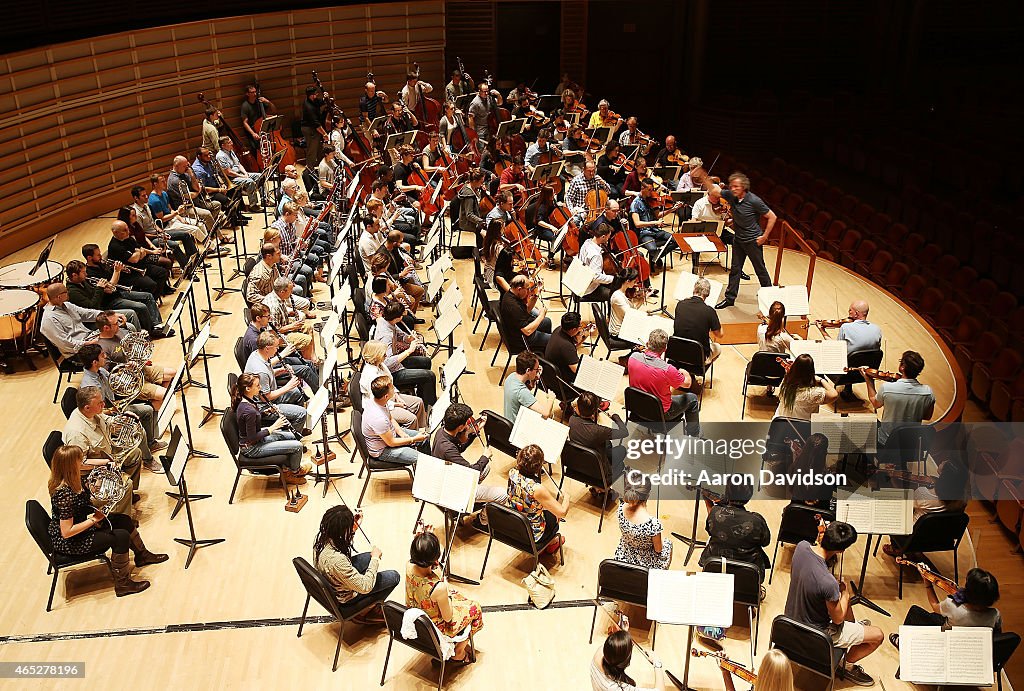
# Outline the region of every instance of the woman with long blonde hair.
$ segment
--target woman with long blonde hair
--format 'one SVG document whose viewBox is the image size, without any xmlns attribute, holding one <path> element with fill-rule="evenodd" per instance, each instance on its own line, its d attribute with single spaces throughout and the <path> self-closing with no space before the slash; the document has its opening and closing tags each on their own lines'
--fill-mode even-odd
<svg viewBox="0 0 1024 691">
<path fill-rule="evenodd" d="M 787 656 L 781 650 L 771 649 L 763 656 L 757 671 L 757 678 L 753 686 L 753 691 L 795 691 L 792 668 Z M 731 673 L 722 668 L 723 679 L 726 691 L 735 691 Z"/>
<path fill-rule="evenodd" d="M 128 558 L 129 548 L 134 552 L 136 568 L 167 561 L 168 555 L 149 553 L 131 517 L 123 514 L 105 514 L 91 506 L 92 498 L 87 487 L 82 484 L 81 469 L 85 456 L 82 448 L 66 445 L 58 448 L 53 456 L 48 486 L 52 507 L 51 520 L 48 530 L 55 552 L 68 555 L 96 554 L 112 549 L 111 565 L 114 576 L 115 594 L 119 597 L 141 592 L 149 587 L 149 581 L 132 581 L 131 575 L 132 568 Z"/>
</svg>

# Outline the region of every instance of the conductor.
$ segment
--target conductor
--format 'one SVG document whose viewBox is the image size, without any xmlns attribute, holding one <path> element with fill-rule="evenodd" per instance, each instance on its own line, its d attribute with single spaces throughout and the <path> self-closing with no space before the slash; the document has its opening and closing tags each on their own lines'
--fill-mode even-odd
<svg viewBox="0 0 1024 691">
<path fill-rule="evenodd" d="M 773 285 L 765 264 L 762 248 L 770 236 L 777 219 L 775 214 L 760 197 L 750 191 L 750 180 L 744 173 L 736 172 L 728 177 L 728 188 L 721 191 L 721 197 L 731 206 L 735 234 L 728 286 L 723 299 L 716 305 L 716 309 L 723 309 L 734 305 L 739 289 L 742 269 L 748 256 L 761 286 L 766 287 Z M 767 218 L 766 228 L 762 231 L 759 221 L 762 216 Z"/>
</svg>

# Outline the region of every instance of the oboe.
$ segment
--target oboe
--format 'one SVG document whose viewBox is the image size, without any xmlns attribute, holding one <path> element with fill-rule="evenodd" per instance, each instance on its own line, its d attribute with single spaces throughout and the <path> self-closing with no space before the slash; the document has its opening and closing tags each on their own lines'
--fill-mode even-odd
<svg viewBox="0 0 1024 691">
<path fill-rule="evenodd" d="M 301 438 L 301 432 L 297 430 L 291 420 L 284 415 L 277 406 L 270 401 L 262 391 L 258 395 L 269 412 L 274 414 L 285 421 L 289 429 L 297 438 Z M 258 409 L 260 401 L 258 399 L 251 401 Z"/>
</svg>

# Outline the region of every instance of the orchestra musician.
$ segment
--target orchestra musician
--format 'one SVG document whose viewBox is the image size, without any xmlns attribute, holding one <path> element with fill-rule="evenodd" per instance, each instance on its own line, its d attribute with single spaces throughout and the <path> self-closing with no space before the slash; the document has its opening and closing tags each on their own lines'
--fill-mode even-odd
<svg viewBox="0 0 1024 691">
<path fill-rule="evenodd" d="M 515 371 L 506 378 L 503 384 L 503 406 L 504 417 L 511 421 L 515 420 L 521 407 L 526 407 L 546 418 L 550 417 L 552 411 L 553 403 L 537 391 L 541 377 L 542 367 L 536 354 L 528 350 L 524 350 L 517 355 L 515 361 Z"/>
<path fill-rule="evenodd" d="M 674 390 L 691 388 L 692 380 L 690 376 L 685 370 L 681 371 L 664 360 L 670 335 L 660 329 L 654 329 L 648 337 L 648 341 L 644 350 L 630 354 L 628 365 L 629 386 L 634 387 L 658 397 L 661 401 L 667 423 L 685 418 L 685 434 L 692 437 L 700 437 L 700 425 L 698 397 L 690 392 L 674 394 Z"/>
<path fill-rule="evenodd" d="M 502 172 L 499 178 L 499 192 L 509 191 L 514 193 L 521 201 L 525 197 L 527 180 L 524 171 L 524 161 L 522 157 L 516 156 L 509 163 Z"/>
<path fill-rule="evenodd" d="M 77 447 L 84 452 L 86 459 L 104 459 L 109 461 L 115 458 L 108 425 L 111 417 L 104 413 L 105 405 L 101 389 L 94 387 L 80 387 L 76 395 L 76 410 L 71 413 L 62 431 L 62 440 L 64 444 Z M 137 493 L 140 485 L 141 473 L 144 457 L 148 460 L 152 458 L 148 448 L 140 441 L 138 446 L 126 450 L 119 454 L 122 459 L 120 470 L 131 479 L 133 491 Z M 132 500 L 136 500 L 137 494 L 132 494 Z"/>
<path fill-rule="evenodd" d="M 154 311 L 158 324 L 160 316 L 155 301 L 150 293 L 126 291 L 123 286 L 118 289 L 117 281 L 120 277 L 121 265 L 117 265 L 114 270 L 116 277 L 109 279 L 105 277 L 95 279 L 95 285 L 89 280 L 87 264 L 73 259 L 66 266 L 69 302 L 79 307 L 98 310 L 111 309 L 125 317 L 126 321 L 137 329 L 143 328 L 152 333 L 155 329 L 153 318 Z M 136 298 L 145 297 L 148 303 Z M 152 305 L 152 311 L 148 308 Z"/>
<path fill-rule="evenodd" d="M 150 255 L 157 252 L 140 247 L 131 236 L 127 222 L 116 220 L 111 223 L 111 237 L 108 242 L 107 255 L 108 260 L 122 263 L 125 266 L 136 270 L 123 275 L 122 279 L 134 289 L 151 293 L 156 300 L 162 295 L 174 294 L 174 290 L 168 282 L 169 274 L 166 268 L 143 261 Z"/>
<path fill-rule="evenodd" d="M 622 164 L 616 163 L 619 153 L 620 145 L 612 139 L 607 145 L 603 154 L 596 160 L 597 174 L 611 186 L 612 190 L 611 196 L 622 197 L 622 187 L 627 175 Z"/>
<path fill-rule="evenodd" d="M 415 387 L 416 393 L 427 405 L 433 405 L 437 399 L 437 387 L 436 374 L 432 371 L 430 358 L 423 355 L 422 339 L 418 334 L 407 332 L 403 326 L 398 326 L 406 312 L 406 306 L 397 301 L 391 301 L 384 309 L 381 315 L 376 321 L 373 339 L 384 343 L 386 347 L 386 358 L 384 362 L 391 371 L 396 385 L 403 388 L 410 386 Z"/>
<path fill-rule="evenodd" d="M 363 123 L 364 129 L 369 127 L 376 118 L 384 116 L 386 112 L 385 105 L 389 102 L 386 92 L 377 90 L 376 82 L 369 80 L 364 84 L 364 94 L 360 97 L 359 102 L 360 121 Z M 371 137 L 376 138 L 379 133 L 375 130 L 369 133 Z"/>
<path fill-rule="evenodd" d="M 613 191 L 609 183 L 598 175 L 596 163 L 592 160 L 587 160 L 584 165 L 583 170 L 570 181 L 566 189 L 565 196 L 566 203 L 575 217 L 578 225 L 582 226 L 588 210 L 586 199 L 587 193 L 596 190 L 601 190 L 611 197 Z"/>
<path fill-rule="evenodd" d="M 212 233 L 221 221 L 221 203 L 214 199 L 206 199 L 186 157 L 177 155 L 173 160 L 171 173 L 167 177 L 167 184 L 166 191 L 171 208 L 181 210 L 183 206 L 191 207 L 198 219 L 205 224 L 208 232 Z M 221 241 L 226 242 L 230 240 L 222 234 Z M 183 191 L 188 198 L 181 196 Z"/>
<path fill-rule="evenodd" d="M 306 147 L 306 162 L 307 168 L 316 165 L 321 159 L 323 142 L 327 135 L 324 125 L 322 108 L 323 104 L 319 94 L 319 90 L 316 86 L 310 85 L 305 88 L 305 97 L 301 106 L 301 119 L 300 124 Z"/>
<path fill-rule="evenodd" d="M 509 289 L 500 297 L 499 308 L 502 322 L 509 338 L 513 338 L 517 334 L 521 334 L 525 347 L 539 351 L 545 348 L 550 338 L 552 326 L 551 319 L 547 317 L 547 306 L 540 298 L 534 281 L 522 274 L 518 274 L 511 280 Z M 506 344 L 513 348 L 518 348 L 518 343 Z"/>
<path fill-rule="evenodd" d="M 222 113 L 216 108 L 209 106 L 204 110 L 204 117 L 201 128 L 201 137 L 202 145 L 210 149 L 216 153 L 219 151 L 219 141 L 220 137 L 219 133 L 218 126 Z"/>
<path fill-rule="evenodd" d="M 647 178 L 641 181 L 641 193 L 630 203 L 629 225 L 636 231 L 640 246 L 644 248 L 651 259 L 652 270 L 661 271 L 664 267 L 667 254 L 679 248 L 670 232 L 663 229 L 669 221 L 664 220 L 668 214 L 673 213 L 673 209 L 667 206 L 660 210 L 654 210 L 653 204 L 658 195 L 655 189 L 653 180 Z"/>
<path fill-rule="evenodd" d="M 772 418 L 784 417 L 810 421 L 811 415 L 818 412 L 820 406 L 832 404 L 838 397 L 838 393 L 830 379 L 816 375 L 813 358 L 808 354 L 804 353 L 795 358 L 785 374 L 779 389 L 779 404 Z"/>
<path fill-rule="evenodd" d="M 759 663 L 752 691 L 796 691 L 792 666 L 787 656 L 776 647 L 765 652 Z M 727 667 L 720 664 L 721 671 L 723 676 L 724 691 L 736 691 L 732 673 Z"/>
<path fill-rule="evenodd" d="M 556 206 L 555 195 L 552 187 L 544 185 L 528 205 L 525 212 L 525 224 L 530 234 L 539 239 L 548 242 L 547 263 L 547 269 L 552 270 L 556 269 L 555 259 L 554 242 L 559 229 L 547 221 Z"/>
<path fill-rule="evenodd" d="M 545 347 L 544 358 L 558 369 L 557 375 L 567 383 L 572 384 L 575 380 L 580 361 L 579 350 L 583 347 L 585 338 L 589 330 L 589 325 L 584 329 L 581 317 L 578 312 L 567 311 L 562 315 L 559 327 L 555 329 Z"/>
<path fill-rule="evenodd" d="M 588 267 L 594 274 L 590 284 L 580 300 L 586 302 L 608 302 L 611 297 L 611 286 L 615 277 L 604 272 L 604 251 L 610 239 L 611 227 L 606 223 L 601 223 L 593 232 L 592 237 L 588 238 L 581 246 L 576 259 Z"/>
<path fill-rule="evenodd" d="M 280 348 L 280 339 L 275 333 L 268 331 L 260 334 L 257 338 L 257 349 L 251 353 L 245 364 L 244 372 L 258 376 L 259 387 L 258 391 L 263 400 L 274 404 L 283 416 L 289 420 L 293 429 L 301 431 L 301 436 L 306 436 L 311 432 L 303 428 L 306 417 L 306 411 L 303 405 L 305 398 L 301 388 L 302 380 L 292 373 L 285 384 L 279 386 L 273 361 L 278 355 Z M 273 422 L 270 418 L 276 414 L 269 407 L 263 411 L 264 422 Z"/>
<path fill-rule="evenodd" d="M 705 367 L 709 366 L 721 355 L 721 347 L 711 336 L 719 339 L 723 338 L 722 326 L 716 311 L 706 304 L 705 300 L 709 296 L 711 288 L 708 279 L 700 278 L 695 281 L 692 297 L 678 301 L 674 314 L 674 336 L 695 341 L 701 346 L 705 361 Z"/>
<path fill-rule="evenodd" d="M 640 196 L 642 188 L 642 181 L 651 177 L 648 171 L 648 166 L 646 160 L 643 156 L 637 156 L 634 166 L 634 169 L 627 174 L 623 183 L 621 191 L 624 196 L 635 197 Z M 651 178 L 657 185 L 658 182 Z"/>
<path fill-rule="evenodd" d="M 653 138 L 643 135 L 638 128 L 638 120 L 634 115 L 626 119 L 625 128 L 618 136 L 619 145 L 641 145 L 639 159 L 646 157 L 652 147 L 654 142 Z"/>
<path fill-rule="evenodd" d="M 591 114 L 588 125 L 590 129 L 603 127 L 607 127 L 611 129 L 613 134 L 621 125 L 623 121 L 622 117 L 614 113 L 610 109 L 610 103 L 605 99 L 600 99 L 598 106 L 598 111 Z"/>
<path fill-rule="evenodd" d="M 493 233 L 501 234 L 504 227 L 511 222 L 513 215 L 513 196 L 511 191 L 501 191 L 495 197 L 495 206 L 487 215 L 484 222 L 487 236 Z M 515 254 L 523 254 L 522 248 L 514 247 L 509 248 Z"/>
<path fill-rule="evenodd" d="M 733 245 L 734 235 L 732 228 L 733 220 L 726 203 L 722 202 L 721 189 L 718 185 L 710 185 L 706 195 L 694 203 L 691 212 L 691 219 L 699 221 L 723 221 L 721 237 L 724 244 Z M 696 273 L 699 262 L 699 253 L 693 253 L 693 271 Z M 743 280 L 750 280 L 751 276 L 741 269 L 739 277 Z"/>
<path fill-rule="evenodd" d="M 411 131 L 415 129 L 419 126 L 419 122 L 414 113 L 403 105 L 400 101 L 390 103 L 390 110 L 388 116 L 383 125 L 383 135 L 398 134 Z"/>
<path fill-rule="evenodd" d="M 588 391 L 582 391 L 569 407 L 570 416 L 568 424 L 569 429 L 568 440 L 596 452 L 604 467 L 604 474 L 609 486 L 618 482 L 625 472 L 626 447 L 619 443 L 613 446 L 612 442 L 629 437 L 629 431 L 625 423 L 616 412 L 609 417 L 614 427 L 607 426 L 597 421 L 601 411 L 602 400 L 598 395 Z M 590 486 L 589 491 L 594 498 L 603 498 L 605 488 Z M 608 491 L 608 505 L 613 507 L 618 495 L 613 488 Z M 671 557 L 671 541 L 667 541 L 667 550 L 662 550 L 660 545 L 656 552 L 663 554 L 667 552 L 669 561 Z M 663 566 L 644 563 L 643 566 L 651 568 L 667 568 L 667 563 Z M 622 507 L 619 509 L 619 523 L 622 527 Z M 621 559 L 617 550 L 615 559 Z"/>
<path fill-rule="evenodd" d="M 236 152 L 232 139 L 228 136 L 219 138 L 219 147 L 215 157 L 222 170 L 232 183 L 241 186 L 247 198 L 249 206 L 249 211 L 255 212 L 261 210 L 257 194 L 263 191 L 257 189 L 255 183 L 260 177 L 260 173 L 247 171 L 241 163 Z"/>
<path fill-rule="evenodd" d="M 793 337 L 785 328 L 786 316 L 785 306 L 782 302 L 774 301 L 770 306 L 766 321 L 757 328 L 758 351 L 765 352 L 773 352 L 782 354 L 791 353 L 791 349 Z"/>
<path fill-rule="evenodd" d="M 315 314 L 310 310 L 311 304 L 305 297 L 293 296 L 294 281 L 283 276 L 275 279 L 272 292 L 263 297 L 262 302 L 269 310 L 270 322 L 281 336 L 307 359 L 315 360 L 315 350 L 313 336 L 313 321 Z M 316 386 L 312 386 L 314 392 L 319 386 L 319 382 Z"/>
<path fill-rule="evenodd" d="M 362 432 L 365 439 L 368 454 L 372 459 L 400 465 L 415 466 L 418 459 L 418 448 L 429 438 L 427 434 L 413 431 L 403 427 L 397 422 L 387 406 L 395 394 L 395 387 L 392 379 L 385 376 L 379 376 L 370 383 L 372 400 L 364 401 L 362 417 Z"/>
<path fill-rule="evenodd" d="M 875 379 L 870 372 L 862 370 L 867 388 L 869 401 L 875 410 L 883 410 L 878 432 L 878 443 L 884 447 L 899 428 L 910 425 L 916 425 L 930 419 L 934 412 L 936 399 L 930 386 L 920 383 L 918 378 L 925 365 L 923 358 L 917 351 L 907 350 L 901 356 L 898 368 L 900 378 L 894 382 L 879 382 L 876 386 Z M 881 455 L 885 458 L 899 456 L 899 449 L 888 450 Z"/>
<path fill-rule="evenodd" d="M 419 104 L 419 93 L 427 94 L 433 92 L 433 86 L 429 83 L 421 79 L 413 72 L 406 73 L 406 82 L 399 92 L 400 97 L 410 112 L 415 113 L 416 109 Z"/>
<path fill-rule="evenodd" d="M 249 151 L 255 152 L 260 150 L 260 135 L 254 128 L 256 124 L 268 115 L 276 113 L 276 108 L 270 100 L 259 94 L 256 85 L 248 85 L 246 88 L 245 97 L 240 106 L 240 117 L 245 135 L 248 141 Z"/>
<path fill-rule="evenodd" d="M 1000 599 L 999 585 L 995 576 L 989 572 L 979 568 L 972 568 L 967 573 L 963 587 L 939 601 L 931 581 L 926 581 L 928 588 L 926 592 L 931 612 L 917 605 L 911 605 L 903 625 L 910 626 L 961 627 L 982 627 L 992 629 L 993 633 L 1002 633 L 1002 620 L 1000 610 L 993 605 Z M 891 633 L 888 638 L 898 650 L 899 646 L 899 633 Z"/>
<path fill-rule="evenodd" d="M 469 108 L 469 126 L 475 129 L 478 139 L 478 149 L 482 154 L 486 145 L 492 138 L 488 119 L 493 110 L 504 103 L 502 96 L 496 91 L 491 93 L 489 85 L 485 82 L 481 82 L 477 88 L 477 93 L 471 102 Z"/>
<path fill-rule="evenodd" d="M 339 151 L 332 146 L 324 146 L 322 156 L 317 167 L 317 181 L 319 188 L 319 196 L 325 199 L 330 195 L 334 187 L 336 181 L 339 165 L 337 160 Z"/>
<path fill-rule="evenodd" d="M 839 581 L 827 565 L 857 541 L 857 531 L 852 525 L 833 520 L 825 529 L 821 539 L 816 546 L 805 540 L 798 543 L 793 553 L 790 584 L 785 609 L 786 616 L 823 631 L 831 637 L 833 646 L 846 650 L 845 662 L 837 671 L 838 677 L 862 686 L 872 686 L 874 681 L 857 662 L 874 652 L 882 644 L 883 632 L 879 627 L 856 621 L 850 600 L 851 592 L 846 583 Z"/>
<path fill-rule="evenodd" d="M 194 206 L 189 209 L 190 217 L 184 211 L 191 205 L 182 205 L 172 209 L 168 189 L 168 178 L 166 174 L 152 174 L 149 179 L 152 188 L 148 196 L 147 203 L 153 216 L 161 221 L 165 230 L 171 233 L 182 230 L 191 234 L 195 241 L 199 243 L 205 243 L 208 238 L 208 229 L 213 226 L 213 216 L 209 211 Z M 221 254 L 228 252 L 227 248 L 221 248 Z"/>
<path fill-rule="evenodd" d="M 869 350 L 877 350 L 881 348 L 882 334 L 880 327 L 868 321 L 869 305 L 866 300 L 856 300 L 849 305 L 848 316 L 848 321 L 840 326 L 837 338 L 847 342 L 847 355 Z"/>
<path fill-rule="evenodd" d="M 361 356 L 363 363 L 360 372 L 359 387 L 364 406 L 373 400 L 371 385 L 378 377 L 384 377 L 394 382 L 390 371 L 384 363 L 386 356 L 386 347 L 382 342 L 370 340 L 363 345 Z M 427 422 L 427 409 L 421 398 L 407 394 L 397 393 L 387 401 L 387 407 L 395 421 L 403 428 L 423 428 Z"/>
<path fill-rule="evenodd" d="M 303 445 L 292 430 L 284 429 L 288 423 L 288 417 L 279 415 L 266 425 L 266 415 L 259 410 L 256 399 L 261 393 L 260 376 L 249 371 L 240 375 L 231 390 L 231 401 L 237 421 L 239 438 L 239 453 L 250 460 L 274 456 L 285 456 L 287 464 L 281 468 L 281 477 L 289 486 L 306 484 L 305 476 L 312 468 L 312 463 L 302 460 Z M 268 337 L 273 334 L 261 334 Z M 281 410 L 285 409 L 282 403 Z"/>
<path fill-rule="evenodd" d="M 768 241 L 777 220 L 776 216 L 760 197 L 750 191 L 750 180 L 744 173 L 736 172 L 729 176 L 729 188 L 721 191 L 721 196 L 730 206 L 734 222 L 735 234 L 728 287 L 722 300 L 715 306 L 718 310 L 734 305 L 738 294 L 742 269 L 747 257 L 750 257 L 756 275 L 762 288 L 773 285 L 764 262 L 763 245 Z M 759 220 L 762 216 L 767 218 L 766 228 L 762 231 Z M 704 182 L 705 189 L 711 184 L 706 178 Z"/>
<path fill-rule="evenodd" d="M 539 159 L 541 155 L 550 153 L 553 151 L 559 155 L 561 154 L 552 140 L 552 131 L 550 127 L 545 127 L 538 131 L 536 141 L 527 148 L 524 158 L 524 162 L 529 173 L 532 174 L 534 170 L 540 163 Z"/>
<path fill-rule="evenodd" d="M 450 81 L 445 88 L 447 102 L 453 102 L 461 96 L 471 93 L 475 90 L 475 86 L 471 76 L 468 83 L 464 81 L 462 73 L 457 69 L 452 71 Z"/>
<path fill-rule="evenodd" d="M 459 230 L 472 233 L 476 238 L 476 245 L 478 249 L 483 247 L 483 239 L 484 219 L 481 215 L 478 192 L 484 181 L 484 172 L 479 169 L 471 169 L 468 174 L 466 183 L 460 188 L 457 194 L 458 214 L 457 223 Z"/>
<path fill-rule="evenodd" d="M 393 167 L 396 189 L 405 194 L 412 200 L 412 207 L 417 210 L 421 209 L 419 201 L 422 194 L 426 187 L 408 182 L 409 177 L 414 171 L 415 166 L 414 159 L 416 155 L 415 150 L 412 146 L 404 144 L 397 148 L 399 159 Z M 429 226 L 429 219 L 424 223 Z"/>
<path fill-rule="evenodd" d="M 543 451 L 540 447 L 531 443 L 519 451 L 516 458 L 516 466 L 508 472 L 508 506 L 525 516 L 530 526 L 536 546 L 549 555 L 559 551 L 566 539 L 559 533 L 559 520 L 565 518 L 571 505 L 569 493 L 563 493 L 561 502 L 541 482 L 541 475 L 545 461 Z"/>
<path fill-rule="evenodd" d="M 447 100 L 443 106 L 443 112 L 438 124 L 438 133 L 444 146 L 447 150 L 451 151 L 450 141 L 453 133 L 459 129 L 460 122 L 463 124 L 461 111 L 457 111 L 455 104 L 452 100 Z"/>
<path fill-rule="evenodd" d="M 418 211 L 406 200 L 404 205 L 391 199 L 390 184 L 386 176 L 374 181 L 371 187 L 371 198 L 367 201 L 367 205 L 374 200 L 381 202 L 380 213 L 373 212 L 381 222 L 384 230 L 396 229 L 402 232 L 406 243 L 415 248 L 423 243 L 420 234 L 421 226 Z M 380 170 L 389 177 L 393 177 L 393 168 L 385 166 Z M 385 207 L 390 208 L 390 215 L 385 215 Z"/>
<path fill-rule="evenodd" d="M 539 129 L 545 126 L 549 123 L 549 119 L 545 118 L 543 113 L 530 104 L 529 96 L 521 95 L 513 99 L 511 94 L 506 100 L 511 103 L 518 103 L 511 113 L 513 119 L 526 119 L 527 121 L 520 135 L 526 142 L 532 142 L 536 140 Z"/>
<path fill-rule="evenodd" d="M 279 346 L 283 349 L 279 352 L 278 365 L 274 370 L 276 382 L 280 385 L 287 384 L 293 373 L 312 388 L 318 387 L 320 379 L 318 371 L 314 363 L 292 354 L 295 349 L 283 338 L 279 337 Z M 258 337 L 265 332 L 272 333 L 270 311 L 265 304 L 261 302 L 250 306 L 251 321 L 243 335 L 242 346 L 243 358 L 247 360 L 252 353 L 258 348 Z M 291 369 L 285 368 L 286 363 Z"/>
<path fill-rule="evenodd" d="M 120 207 L 117 211 L 117 219 L 127 225 L 129 236 L 139 248 L 143 249 L 146 253 L 141 262 L 145 268 L 152 266 L 159 267 L 166 271 L 169 278 L 173 268 L 173 262 L 167 255 L 169 250 L 164 247 L 158 247 L 147 234 L 143 226 L 138 219 L 138 212 L 134 206 Z M 178 247 L 178 251 L 182 261 L 181 266 L 187 265 L 187 259 Z"/>
<path fill-rule="evenodd" d="M 439 133 L 435 131 L 428 132 L 428 144 L 418 156 L 421 169 L 431 178 L 437 173 L 437 177 L 433 178 L 432 183 L 435 187 L 441 184 L 441 178 L 439 172 L 444 169 L 442 158 L 443 151 Z M 443 153 L 447 156 L 447 150 Z"/>
<path fill-rule="evenodd" d="M 261 247 L 261 260 L 254 265 L 247 278 L 247 290 L 244 296 L 246 301 L 250 306 L 262 302 L 262 298 L 273 290 L 274 283 L 280 276 L 278 265 L 282 256 L 279 247 L 272 244 L 266 243 Z"/>
<path fill-rule="evenodd" d="M 618 337 L 627 308 L 638 309 L 642 308 L 646 303 L 644 292 L 638 271 L 633 267 L 620 272 L 617 277 L 618 288 L 611 294 L 610 303 L 609 332 L 612 337 Z M 623 341 L 617 345 L 627 343 Z M 632 350 L 632 344 L 628 347 Z"/>
<path fill-rule="evenodd" d="M 187 229 L 179 227 L 175 228 L 162 227 L 158 225 L 147 200 L 149 196 L 142 185 L 132 186 L 131 192 L 133 199 L 132 207 L 137 221 L 141 226 L 146 236 L 154 244 L 168 248 L 172 250 L 180 266 L 184 267 L 193 256 L 199 252 L 192 233 Z"/>
<path fill-rule="evenodd" d="M 295 283 L 294 293 L 301 295 L 310 294 L 310 284 L 314 279 L 315 270 L 305 257 L 301 257 L 291 266 L 292 278 Z M 263 243 L 272 245 L 280 249 L 282 234 L 279 229 L 272 226 L 266 229 L 263 234 Z M 286 265 L 282 254 L 282 259 L 278 264 L 278 271 L 283 274 Z"/>
<path fill-rule="evenodd" d="M 97 315 L 95 325 L 98 330 L 97 344 L 108 357 L 110 362 L 117 364 L 124 363 L 128 360 L 121 343 L 130 333 L 116 313 L 106 310 Z M 138 397 L 153 402 L 154 407 L 158 407 L 166 394 L 166 386 L 176 373 L 176 369 L 151 362 L 144 364 L 141 370 L 144 378 L 144 384 Z"/>
<path fill-rule="evenodd" d="M 639 691 L 663 691 L 667 688 L 663 663 L 654 652 L 648 653 L 655 671 L 654 687 L 641 687 L 625 672 L 631 663 L 634 641 L 628 632 L 613 624 L 614 631 L 607 637 L 604 643 L 591 660 L 590 671 L 592 691 L 620 691 L 624 689 Z"/>
<path fill-rule="evenodd" d="M 219 208 L 227 214 L 227 222 L 229 226 L 243 226 L 252 219 L 246 216 L 239 211 L 234 203 L 241 188 L 228 189 L 226 180 L 222 180 L 214 162 L 212 150 L 205 147 L 200 147 L 191 165 L 191 171 L 201 194 L 207 200 L 206 204 L 212 208 L 214 202 L 220 204 Z"/>
<path fill-rule="evenodd" d="M 690 158 L 682 167 L 682 171 L 676 187 L 676 191 L 688 191 L 692 189 L 700 187 L 700 183 L 693 180 L 692 176 L 692 172 L 703 165 L 702 159 L 696 156 Z"/>
<path fill-rule="evenodd" d="M 426 294 L 426 290 L 415 271 L 416 267 L 411 258 L 405 252 L 402 247 L 404 236 L 399 230 L 392 230 L 388 234 L 377 253 L 387 257 L 389 262 L 389 272 L 409 297 L 411 302 L 409 308 L 414 314 L 419 308 L 420 302 Z M 414 317 L 414 323 L 421 324 L 425 321 Z"/>
<path fill-rule="evenodd" d="M 663 148 L 661 148 L 656 156 L 655 163 L 655 167 L 680 166 L 690 158 L 684 154 L 677 146 L 677 141 L 675 135 L 668 135 L 665 139 Z"/>
</svg>

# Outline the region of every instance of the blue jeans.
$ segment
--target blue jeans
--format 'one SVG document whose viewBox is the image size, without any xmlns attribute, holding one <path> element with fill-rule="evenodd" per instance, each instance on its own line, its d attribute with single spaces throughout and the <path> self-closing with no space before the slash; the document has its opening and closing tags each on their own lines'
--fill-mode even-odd
<svg viewBox="0 0 1024 691">
<path fill-rule="evenodd" d="M 302 455 L 302 443 L 290 432 L 280 431 L 270 434 L 257 444 L 241 449 L 240 453 L 247 458 L 252 459 L 264 458 L 276 455 L 283 455 L 287 456 L 289 467 L 296 472 L 300 467 Z"/>
<path fill-rule="evenodd" d="M 381 453 L 379 459 L 386 462 L 407 465 L 415 465 L 418 458 L 417 446 L 407 446 L 385 447 Z M 403 434 L 411 436 L 416 433 L 402 427 Z"/>
<path fill-rule="evenodd" d="M 131 310 L 137 317 L 142 329 L 152 332 L 157 324 L 161 323 L 161 316 L 153 295 L 147 292 L 118 290 L 114 293 L 107 304 L 108 308 L 119 311 L 124 310 Z"/>
<path fill-rule="evenodd" d="M 437 389 L 436 374 L 432 371 L 430 359 L 424 356 L 409 356 L 403 362 L 403 369 L 393 372 L 393 378 L 396 389 L 403 388 L 408 385 L 413 385 L 415 389 L 415 395 L 422 399 L 427 405 L 433 405 L 437 400 Z"/>
<path fill-rule="evenodd" d="M 685 434 L 692 436 L 699 436 L 700 432 L 699 409 L 698 397 L 694 394 L 690 393 L 672 395 L 672 404 L 665 413 L 666 422 L 677 419 L 682 415 L 685 419 Z"/>
<path fill-rule="evenodd" d="M 349 601 L 342 603 L 342 607 L 348 610 L 357 611 L 372 603 L 383 603 L 400 582 L 401 578 L 398 572 L 394 570 L 380 570 L 376 575 L 374 586 L 368 593 L 357 595 Z M 351 557 L 352 565 L 361 573 L 365 573 L 371 560 L 371 556 L 369 552 L 357 554 Z"/>
<path fill-rule="evenodd" d="M 306 411 L 303 406 L 281 402 L 281 397 L 274 403 L 284 416 L 289 420 L 296 430 L 302 430 L 305 425 L 306 415 Z M 272 413 L 264 416 L 272 421 L 275 417 Z"/>
<path fill-rule="evenodd" d="M 672 236 L 668 231 L 661 229 L 648 227 L 637 231 L 639 245 L 645 249 L 651 262 L 654 263 L 656 257 L 661 256 L 663 261 L 668 254 L 678 248 L 678 246 Z M 669 243 L 669 247 L 662 254 L 662 248 Z"/>
</svg>

